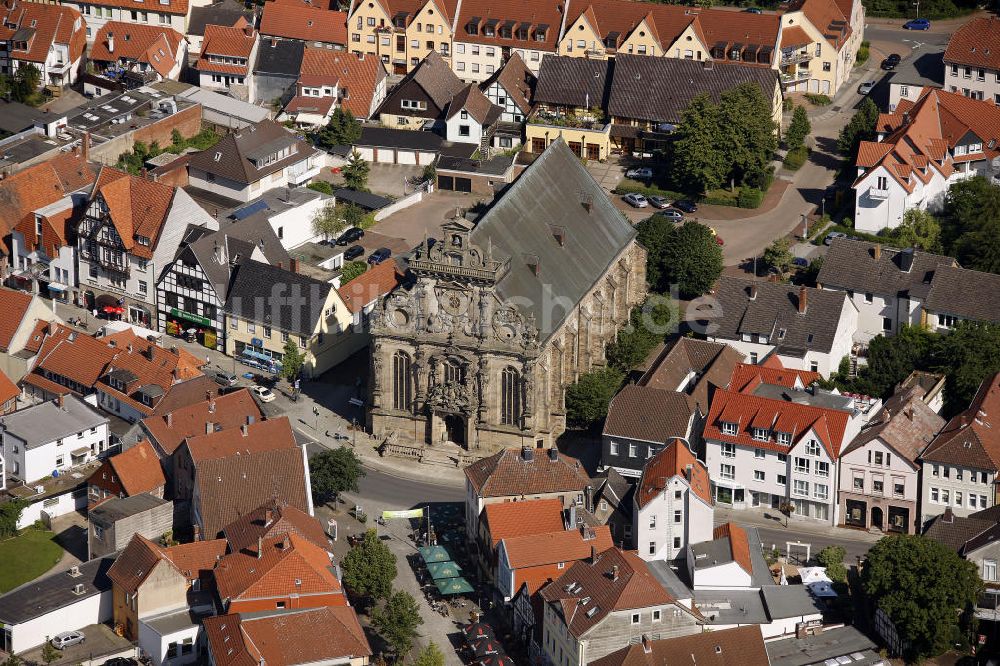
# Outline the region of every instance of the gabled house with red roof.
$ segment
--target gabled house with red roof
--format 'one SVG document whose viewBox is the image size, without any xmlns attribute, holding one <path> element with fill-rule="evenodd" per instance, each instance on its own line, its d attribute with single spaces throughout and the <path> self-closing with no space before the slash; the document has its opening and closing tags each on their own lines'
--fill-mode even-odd
<svg viewBox="0 0 1000 666">
<path fill-rule="evenodd" d="M 21 67 L 32 65 L 39 71 L 41 86 L 66 87 L 76 81 L 80 71 L 86 40 L 85 24 L 80 12 L 72 6 L 14 1 L 0 6 L 0 67 L 5 74 L 14 74 Z"/>
<path fill-rule="evenodd" d="M 88 512 L 111 499 L 129 497 L 141 494 L 149 494 L 159 498 L 163 497 L 166 480 L 158 458 L 149 442 L 144 440 L 125 451 L 104 460 L 88 479 Z"/>
<path fill-rule="evenodd" d="M 502 538 L 497 547 L 496 587 L 505 601 L 510 601 L 523 587 L 529 597 L 563 574 L 575 561 L 576 563 L 614 546 L 609 527 L 605 525 L 594 527 L 568 525 L 564 528 L 536 534 L 527 533 Z"/>
<path fill-rule="evenodd" d="M 838 513 L 836 494 L 839 456 L 868 419 L 868 412 L 880 405 L 859 402 L 855 397 L 824 391 L 814 386 L 795 388 L 803 379 L 799 372 L 765 370 L 760 376 L 715 392 L 703 432 L 706 465 L 711 477 L 712 497 L 716 503 L 735 508 L 764 507 L 779 509 L 789 504 L 794 506 L 793 516 L 802 516 L 837 525 Z M 738 365 L 733 376 L 744 377 L 748 369 Z"/>
<path fill-rule="evenodd" d="M 368 666 L 372 652 L 356 614 L 351 607 L 321 607 L 290 612 L 277 612 L 270 614 L 232 614 L 205 618 L 204 625 L 210 662 L 216 666 L 254 666 L 276 664 L 284 666 L 311 666 L 317 664 L 343 664 L 347 666 Z"/>
<path fill-rule="evenodd" d="M 675 560 L 682 557 L 690 545 L 711 539 L 714 513 L 709 474 L 704 462 L 698 459 L 687 444 L 679 439 L 674 439 L 646 462 L 633 495 L 633 545 L 644 560 Z"/>
<path fill-rule="evenodd" d="M 540 595 L 544 602 L 542 647 L 550 663 L 578 666 L 591 663 L 640 639 L 642 635 L 656 633 L 661 639 L 702 633 L 702 619 L 699 613 L 681 604 L 663 586 L 640 557 L 634 552 L 611 548 L 574 563 L 563 575 L 542 589 Z"/>
<path fill-rule="evenodd" d="M 84 154 L 75 151 L 67 153 L 9 176 L 0 182 L 0 198 L 5 204 L 0 215 L 0 234 L 10 234 L 10 253 L 11 277 L 15 284 L 45 296 L 77 303 L 77 270 L 74 238 L 77 224 L 84 211 L 90 188 L 96 179 Z"/>
<path fill-rule="evenodd" d="M 133 24 L 115 21 L 109 21 L 103 25 L 93 41 L 89 55 L 90 60 L 94 65 L 98 74 L 112 80 L 130 81 L 150 83 L 166 79 L 177 80 L 187 61 L 188 45 L 183 34 L 169 27 Z"/>
<path fill-rule="evenodd" d="M 380 0 L 374 1 L 352 0 L 349 4 L 347 26 L 349 38 L 348 48 L 353 52 L 379 58 L 389 72 L 396 74 L 406 74 L 418 65 L 431 51 L 446 59 L 451 57 L 451 48 L 461 4 L 458 0 Z"/>
<path fill-rule="evenodd" d="M 284 114 L 297 125 L 310 126 L 325 126 L 338 106 L 355 117 L 363 120 L 371 118 L 386 97 L 387 76 L 384 68 L 377 59 L 343 51 L 338 51 L 322 48 L 306 48 L 303 54 L 295 95 L 285 106 Z"/>
<path fill-rule="evenodd" d="M 1000 20 L 995 16 L 991 15 L 986 17 L 972 19 L 960 26 L 951 36 L 943 56 L 945 89 L 971 98 L 985 101 L 1000 105 Z"/>
<path fill-rule="evenodd" d="M 774 583 L 763 557 L 754 557 L 753 547 L 760 553 L 759 541 L 752 545 L 752 540 L 746 529 L 730 522 L 713 528 L 710 539 L 692 546 L 686 554 L 688 572 L 693 590 L 717 590 L 760 589 L 761 582 Z"/>
<path fill-rule="evenodd" d="M 562 504 L 557 498 L 529 500 L 522 502 L 508 502 L 489 504 L 484 508 L 479 527 L 479 533 L 476 537 L 479 557 L 477 563 L 489 578 L 495 578 L 498 547 L 503 539 L 520 536 L 528 536 L 560 531 L 567 525 Z"/>
<path fill-rule="evenodd" d="M 222 539 L 194 542 L 165 548 L 136 533 L 106 574 L 112 583 L 113 627 L 125 638 L 138 644 L 156 666 L 200 662 L 196 649 L 200 641 L 201 619 L 215 613 L 212 590 L 212 571 L 226 552 L 226 541 Z"/>
<path fill-rule="evenodd" d="M 309 0 L 285 0 L 264 3 L 259 29 L 262 36 L 282 40 L 295 40 L 304 42 L 307 46 L 344 51 L 347 45 L 347 13 L 331 9 Z"/>
<path fill-rule="evenodd" d="M 231 26 L 207 25 L 199 58 L 194 67 L 199 72 L 199 86 L 206 89 L 222 92 L 246 101 L 254 100 L 253 68 L 261 37 L 254 28 L 245 18 L 241 17 Z"/>
<path fill-rule="evenodd" d="M 159 414 L 155 414 L 143 419 L 140 423 L 142 433 L 149 441 L 160 459 L 167 459 L 179 448 L 186 438 L 208 434 L 221 429 L 234 428 L 263 419 L 263 414 L 247 388 L 216 397 L 212 396 L 205 400 Z M 171 460 L 167 467 L 167 473 L 172 476 L 173 464 Z"/>
<path fill-rule="evenodd" d="M 160 0 L 156 3 L 148 3 L 140 6 L 133 0 L 73 0 L 65 4 L 79 9 L 86 22 L 86 42 L 92 43 L 104 25 L 111 21 L 142 25 L 154 25 L 170 29 L 185 35 L 192 7 L 202 3 L 189 0 Z"/>
<path fill-rule="evenodd" d="M 893 112 L 879 115 L 876 131 L 878 141 L 862 141 L 856 158 L 857 177 L 853 185 L 856 197 L 856 229 L 872 233 L 895 228 L 900 224 L 906 211 L 912 209 L 939 211 L 950 184 L 977 175 L 992 175 L 990 164 L 1000 155 L 1000 108 L 992 101 L 979 101 L 958 93 L 929 88 L 915 103 L 903 99 Z"/>
<path fill-rule="evenodd" d="M 230 551 L 254 550 L 260 540 L 268 541 L 280 536 L 293 534 L 324 550 L 330 549 L 330 542 L 321 525 L 316 518 L 286 502 L 272 498 L 253 510 L 240 516 L 222 529 L 222 535 L 229 543 Z"/>
<path fill-rule="evenodd" d="M 156 280 L 162 270 L 173 260 L 186 230 L 191 225 L 217 229 L 217 222 L 183 190 L 122 172 L 105 166 L 99 174 L 85 214 L 77 229 L 80 285 L 87 308 L 119 314 L 123 319 L 149 327 L 156 325 Z"/>
<path fill-rule="evenodd" d="M 39 338 L 44 335 L 50 321 L 60 321 L 49 304 L 40 297 L 21 291 L 0 287 L 0 309 L 4 314 L 0 327 L 0 368 L 13 382 L 19 382 L 25 375 L 41 343 Z"/>
</svg>

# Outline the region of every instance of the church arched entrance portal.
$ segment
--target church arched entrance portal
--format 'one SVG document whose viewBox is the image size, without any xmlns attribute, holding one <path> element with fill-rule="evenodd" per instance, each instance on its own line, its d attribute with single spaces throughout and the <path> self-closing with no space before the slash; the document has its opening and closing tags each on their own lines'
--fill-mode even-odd
<svg viewBox="0 0 1000 666">
<path fill-rule="evenodd" d="M 465 419 L 463 416 L 455 414 L 449 414 L 444 416 L 444 423 L 447 440 L 464 447 L 466 443 L 466 434 Z"/>
</svg>

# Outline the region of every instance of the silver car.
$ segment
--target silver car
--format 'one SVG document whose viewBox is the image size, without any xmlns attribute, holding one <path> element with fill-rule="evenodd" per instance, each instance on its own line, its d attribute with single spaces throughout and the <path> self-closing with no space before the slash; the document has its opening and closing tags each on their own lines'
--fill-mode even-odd
<svg viewBox="0 0 1000 666">
<path fill-rule="evenodd" d="M 872 91 L 876 84 L 870 80 L 859 85 L 857 92 L 862 96 L 866 96 Z"/>
<path fill-rule="evenodd" d="M 57 635 L 50 640 L 51 645 L 56 649 L 61 650 L 71 646 L 84 643 L 85 637 L 83 633 L 79 631 L 70 631 L 66 632 L 63 632 Z"/>
<path fill-rule="evenodd" d="M 630 205 L 637 208 L 644 208 L 648 206 L 648 202 L 644 195 L 634 193 L 624 195 L 623 200 Z"/>
</svg>

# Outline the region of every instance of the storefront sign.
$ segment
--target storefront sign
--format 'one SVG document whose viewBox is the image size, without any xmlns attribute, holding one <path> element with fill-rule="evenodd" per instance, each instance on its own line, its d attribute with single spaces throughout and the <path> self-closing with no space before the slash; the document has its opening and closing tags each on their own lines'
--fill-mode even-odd
<svg viewBox="0 0 1000 666">
<path fill-rule="evenodd" d="M 170 308 L 170 314 L 173 316 L 206 326 L 212 326 L 212 320 L 198 315 L 192 314 L 176 308 Z"/>
<path fill-rule="evenodd" d="M 259 347 L 262 348 L 264 347 L 264 343 L 262 339 L 258 338 L 252 338 L 251 341 L 251 345 L 255 347 Z"/>
</svg>

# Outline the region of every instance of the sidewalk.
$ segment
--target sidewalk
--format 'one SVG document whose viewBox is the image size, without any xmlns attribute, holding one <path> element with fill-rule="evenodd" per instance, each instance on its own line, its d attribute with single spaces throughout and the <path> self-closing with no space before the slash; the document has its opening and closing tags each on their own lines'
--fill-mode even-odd
<svg viewBox="0 0 1000 666">
<path fill-rule="evenodd" d="M 855 541 L 869 543 L 874 543 L 885 535 L 876 534 L 863 530 L 838 527 L 816 521 L 810 519 L 790 517 L 786 529 L 784 520 L 779 522 L 765 516 L 778 514 L 774 509 L 753 509 L 733 510 L 716 505 L 714 512 L 714 521 L 716 525 L 731 522 L 774 530 L 787 530 L 789 535 L 808 535 L 846 541 Z"/>
</svg>

